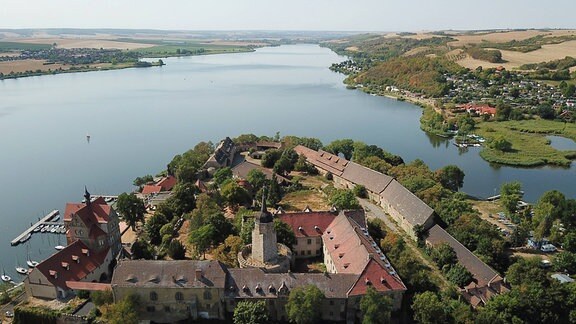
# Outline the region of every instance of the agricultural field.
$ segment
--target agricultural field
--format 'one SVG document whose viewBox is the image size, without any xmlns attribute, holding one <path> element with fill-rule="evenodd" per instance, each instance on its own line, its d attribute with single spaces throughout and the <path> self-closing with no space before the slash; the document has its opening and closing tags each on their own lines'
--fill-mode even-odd
<svg viewBox="0 0 576 324">
<path fill-rule="evenodd" d="M 0 53 L 5 52 L 15 51 L 28 50 L 38 50 L 49 49 L 52 47 L 51 43 L 31 43 L 23 42 L 1 41 L 0 39 Z"/>
</svg>

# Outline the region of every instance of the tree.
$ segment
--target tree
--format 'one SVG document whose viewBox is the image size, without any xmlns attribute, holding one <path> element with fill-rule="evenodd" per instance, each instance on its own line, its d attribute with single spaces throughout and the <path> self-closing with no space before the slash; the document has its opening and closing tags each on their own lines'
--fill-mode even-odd
<svg viewBox="0 0 576 324">
<path fill-rule="evenodd" d="M 230 235 L 211 252 L 212 256 L 217 260 L 223 263 L 227 266 L 232 268 L 238 266 L 237 258 L 240 251 L 244 245 L 244 243 L 240 237 L 236 236 Z"/>
<path fill-rule="evenodd" d="M 322 301 L 325 297 L 321 290 L 317 287 L 313 285 L 308 285 L 295 288 L 290 292 L 287 304 L 285 306 L 287 315 L 289 320 L 298 324 L 311 323 L 316 323 L 320 316 L 319 310 L 321 309 Z"/>
<path fill-rule="evenodd" d="M 420 294 L 415 295 L 413 301 L 412 308 L 414 312 L 414 319 L 418 322 L 423 324 L 442 323 L 446 323 L 448 319 L 444 310 L 444 304 L 434 292 L 427 291 Z"/>
<path fill-rule="evenodd" d="M 94 291 L 90 293 L 90 296 L 93 303 L 97 306 L 102 306 L 107 304 L 111 304 L 114 303 L 112 290 L 104 290 L 102 291 Z"/>
<path fill-rule="evenodd" d="M 178 240 L 177 239 L 173 239 L 170 243 L 168 247 L 168 254 L 172 259 L 177 260 L 184 260 L 185 258 L 186 249 L 182 243 Z"/>
<path fill-rule="evenodd" d="M 148 260 L 153 259 L 153 253 L 154 255 L 152 248 L 148 242 L 142 239 L 139 239 L 133 243 L 131 247 L 132 257 L 134 259 L 146 259 Z"/>
<path fill-rule="evenodd" d="M 133 181 L 133 185 L 137 187 L 141 187 L 149 182 L 152 182 L 153 180 L 153 176 L 151 175 L 146 175 L 142 177 L 138 177 Z"/>
<path fill-rule="evenodd" d="M 564 236 L 563 241 L 562 248 L 566 251 L 574 253 L 576 252 L 576 232 L 573 231 L 568 233 Z"/>
<path fill-rule="evenodd" d="M 211 239 L 211 244 L 216 245 L 224 241 L 224 239 L 231 235 L 235 233 L 233 224 L 220 212 L 218 212 L 207 217 L 205 224 L 211 224 L 214 229 L 213 235 Z"/>
<path fill-rule="evenodd" d="M 354 151 L 354 141 L 351 139 L 342 139 L 340 140 L 336 140 L 327 145 L 324 149 L 326 151 L 336 155 L 342 154 L 343 155 L 345 159 L 350 160 Z"/>
<path fill-rule="evenodd" d="M 430 255 L 431 257 L 437 265 L 440 270 L 446 266 L 451 266 L 457 263 L 457 257 L 456 253 L 452 247 L 445 243 L 443 243 L 435 247 L 431 248 L 431 252 Z"/>
<path fill-rule="evenodd" d="M 353 189 L 353 191 L 356 196 L 360 198 L 367 198 L 368 196 L 367 190 L 365 186 L 361 185 L 356 185 Z"/>
<path fill-rule="evenodd" d="M 248 172 L 247 176 L 247 180 L 249 181 L 253 188 L 255 192 L 259 191 L 262 187 L 263 188 L 266 182 L 266 177 L 264 173 L 261 170 L 257 169 L 253 169 Z"/>
<path fill-rule="evenodd" d="M 330 204 L 334 206 L 340 210 L 348 210 L 359 209 L 360 207 L 359 203 L 353 192 L 350 190 L 335 189 L 330 198 Z"/>
<path fill-rule="evenodd" d="M 201 254 L 205 257 L 205 252 L 210 248 L 214 235 L 215 229 L 212 224 L 207 224 L 195 230 L 190 233 L 190 237 L 189 239 L 191 244 L 193 244 L 195 248 L 195 252 L 197 256 Z"/>
<path fill-rule="evenodd" d="M 473 277 L 471 273 L 463 266 L 459 264 L 455 264 L 450 267 L 450 268 L 446 274 L 447 279 L 451 282 L 455 284 L 460 287 L 464 287 L 465 286 L 472 281 Z"/>
<path fill-rule="evenodd" d="M 571 274 L 576 273 L 576 254 L 571 252 L 564 251 L 559 253 L 558 253 L 554 259 L 553 265 L 555 270 L 561 272 L 567 272 Z"/>
<path fill-rule="evenodd" d="M 160 243 L 162 238 L 160 234 L 160 230 L 164 225 L 168 223 L 168 222 L 164 215 L 160 214 L 154 214 L 146 221 L 145 226 L 145 230 L 148 235 L 151 244 L 156 245 Z"/>
<path fill-rule="evenodd" d="M 270 168 L 274 167 L 275 163 L 279 160 L 282 155 L 282 151 L 275 149 L 271 149 L 266 151 L 262 158 L 261 164 L 263 167 Z"/>
<path fill-rule="evenodd" d="M 360 309 L 363 315 L 362 324 L 385 324 L 390 322 L 391 311 L 392 307 L 392 302 L 390 298 L 377 292 L 372 286 L 369 286 L 366 293 L 360 301 Z"/>
<path fill-rule="evenodd" d="M 292 230 L 288 224 L 283 222 L 278 219 L 274 219 L 274 227 L 277 234 L 277 242 L 285 245 L 290 248 L 296 243 L 296 238 L 293 231 Z"/>
<path fill-rule="evenodd" d="M 568 84 L 562 92 L 563 96 L 567 98 L 573 97 L 576 92 L 576 85 L 572 84 Z"/>
<path fill-rule="evenodd" d="M 234 310 L 233 320 L 234 324 L 264 324 L 269 322 L 268 310 L 267 308 L 266 301 L 262 300 L 258 301 L 249 301 L 245 300 L 239 302 L 236 306 Z"/>
<path fill-rule="evenodd" d="M 502 136 L 498 136 L 491 141 L 490 146 L 494 149 L 504 152 L 508 152 L 512 150 L 512 144 Z"/>
<path fill-rule="evenodd" d="M 127 295 L 124 299 L 109 306 L 106 311 L 104 316 L 108 323 L 113 324 L 137 324 L 139 321 L 137 312 L 139 304 L 139 300 L 138 295 Z"/>
<path fill-rule="evenodd" d="M 522 195 L 521 190 L 521 184 L 517 180 L 513 182 L 507 183 L 502 184 L 500 191 L 500 203 L 503 208 L 507 210 L 509 214 L 514 214 L 517 210 L 517 205 Z"/>
<path fill-rule="evenodd" d="M 129 226 L 135 231 L 136 222 L 144 220 L 145 207 L 144 202 L 133 194 L 122 193 L 118 197 L 116 207 L 118 211 L 124 218 Z"/>
<path fill-rule="evenodd" d="M 226 180 L 231 179 L 233 175 L 232 172 L 232 170 L 228 167 L 224 167 L 219 169 L 215 172 L 213 177 L 216 184 L 220 185 L 221 184 Z"/>
<path fill-rule="evenodd" d="M 197 189 L 194 184 L 190 183 L 179 183 L 175 185 L 172 191 L 172 197 L 170 197 L 170 201 L 174 207 L 176 216 L 180 216 L 193 210 L 196 205 L 195 196 L 197 192 Z"/>
<path fill-rule="evenodd" d="M 465 175 L 461 169 L 454 165 L 448 165 L 436 171 L 436 177 L 442 186 L 453 191 L 457 191 L 462 188 Z"/>
<path fill-rule="evenodd" d="M 220 191 L 223 199 L 231 206 L 238 206 L 236 205 L 247 203 L 251 201 L 250 194 L 242 187 L 237 184 L 236 181 L 230 181 L 223 185 Z"/>
</svg>

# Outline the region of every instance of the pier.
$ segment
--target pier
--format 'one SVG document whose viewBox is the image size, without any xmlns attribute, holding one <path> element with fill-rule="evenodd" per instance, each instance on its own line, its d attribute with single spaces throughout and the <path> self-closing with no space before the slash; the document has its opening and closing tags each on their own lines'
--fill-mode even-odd
<svg viewBox="0 0 576 324">
<path fill-rule="evenodd" d="M 59 215 L 59 211 L 58 210 L 54 210 L 48 214 L 40 219 L 38 222 L 31 226 L 26 230 L 11 241 L 11 245 L 13 246 L 17 245 L 22 242 L 20 241 L 25 238 L 30 234 L 31 235 L 36 227 L 47 224 L 53 224 L 51 223 L 57 224 L 54 222 L 50 222 L 55 216 Z"/>
</svg>

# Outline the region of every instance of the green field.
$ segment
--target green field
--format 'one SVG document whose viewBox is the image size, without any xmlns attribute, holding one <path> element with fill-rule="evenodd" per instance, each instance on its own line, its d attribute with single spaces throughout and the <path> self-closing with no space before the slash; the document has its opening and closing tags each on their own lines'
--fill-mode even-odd
<svg viewBox="0 0 576 324">
<path fill-rule="evenodd" d="M 133 50 L 145 56 L 158 57 L 167 56 L 190 55 L 202 55 L 224 53 L 228 53 L 249 52 L 254 50 L 254 46 L 228 45 L 221 45 L 204 43 L 197 41 L 173 41 L 151 40 L 118 39 L 118 41 L 124 41 L 137 43 L 152 44 L 157 45 L 152 47 Z"/>
<path fill-rule="evenodd" d="M 480 123 L 477 127 L 476 133 L 485 137 L 488 141 L 493 138 L 501 136 L 512 143 L 512 152 L 504 152 L 491 148 L 487 144 L 483 149 L 480 154 L 482 158 L 490 162 L 518 166 L 531 167 L 545 165 L 554 165 L 566 167 L 570 166 L 572 159 L 576 158 L 576 151 L 559 151 L 550 146 L 550 142 L 545 135 L 554 135 L 561 136 L 572 139 L 576 141 L 576 124 L 545 120 L 525 120 L 523 121 L 489 122 Z"/>
<path fill-rule="evenodd" d="M 0 42 L 0 52 L 14 50 L 36 50 L 49 49 L 53 46 L 49 44 L 31 44 L 27 43 L 11 42 Z"/>
</svg>

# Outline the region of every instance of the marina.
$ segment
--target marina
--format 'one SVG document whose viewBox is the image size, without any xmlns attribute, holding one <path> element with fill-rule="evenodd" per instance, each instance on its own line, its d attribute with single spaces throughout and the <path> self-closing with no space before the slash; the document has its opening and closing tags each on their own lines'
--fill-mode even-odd
<svg viewBox="0 0 576 324">
<path fill-rule="evenodd" d="M 15 238 L 11 241 L 11 245 L 14 246 L 27 241 L 30 239 L 33 233 L 40 231 L 47 232 L 43 230 L 48 226 L 49 227 L 56 228 L 56 226 L 63 226 L 63 224 L 54 222 L 52 221 L 58 217 L 59 217 L 59 210 L 54 210 L 43 217 L 36 223 L 32 225 L 22 233 Z M 56 233 L 55 229 L 52 233 Z M 35 230 L 39 228 L 39 230 Z"/>
</svg>

